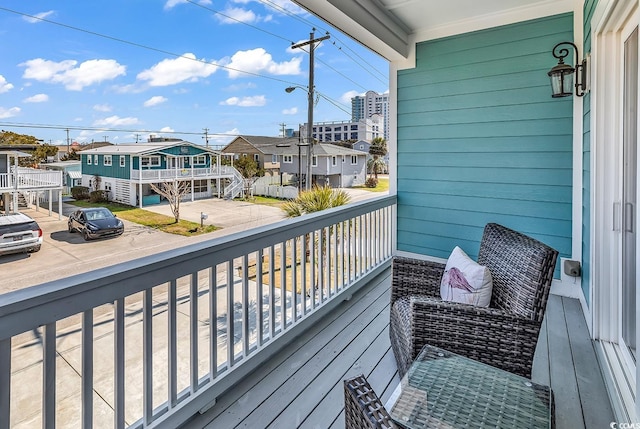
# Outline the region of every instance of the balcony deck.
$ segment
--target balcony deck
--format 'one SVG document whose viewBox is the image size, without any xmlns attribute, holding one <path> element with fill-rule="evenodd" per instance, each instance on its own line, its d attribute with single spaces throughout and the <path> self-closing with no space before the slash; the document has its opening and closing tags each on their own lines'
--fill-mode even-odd
<svg viewBox="0 0 640 429">
<path fill-rule="evenodd" d="M 344 428 L 342 380 L 362 372 L 385 403 L 400 381 L 388 338 L 390 268 L 347 301 L 343 302 L 331 315 L 296 339 L 285 351 L 278 354 L 218 399 L 216 404 L 204 414 L 198 415 L 186 424 L 184 428 L 233 428 L 237 427 L 260 428 L 298 427 L 305 428 Z M 533 381 L 551 385 L 554 392 L 556 409 L 556 428 L 604 428 L 615 420 L 580 306 L 578 300 L 551 295 L 534 362 Z"/>
</svg>

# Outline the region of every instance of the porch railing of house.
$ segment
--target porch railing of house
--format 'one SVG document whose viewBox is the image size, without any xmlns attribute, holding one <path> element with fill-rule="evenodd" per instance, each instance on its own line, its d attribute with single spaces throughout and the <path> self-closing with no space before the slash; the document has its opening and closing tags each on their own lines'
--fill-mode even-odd
<svg viewBox="0 0 640 429">
<path fill-rule="evenodd" d="M 25 407 L 30 414 L 39 408 L 41 427 L 52 428 L 64 416 L 77 415 L 74 426 L 86 428 L 97 427 L 106 407 L 114 427 L 175 427 L 193 415 L 210 407 L 216 398 L 264 362 L 371 279 L 389 266 L 395 237 L 396 197 L 387 196 L 328 210 L 180 248 L 3 295 L 0 304 L 0 429 L 18 424 Z M 41 383 L 21 378 L 35 369 Z M 70 372 L 61 366 L 76 361 L 76 368 Z M 31 401 L 23 395 L 33 394 Z"/>
<path fill-rule="evenodd" d="M 63 180 L 61 171 L 44 170 L 21 167 L 17 167 L 17 176 L 13 171 L 10 173 L 0 173 L 0 189 L 7 190 L 17 189 L 21 190 L 41 188 L 53 188 L 62 187 Z"/>
<path fill-rule="evenodd" d="M 159 180 L 185 179 L 192 178 L 202 179 L 224 177 L 232 177 L 234 174 L 235 168 L 228 166 L 214 166 L 212 167 L 194 167 L 182 168 L 160 169 L 145 169 L 141 170 L 135 169 L 131 169 L 131 178 L 137 180 L 144 180 L 148 181 Z"/>
</svg>

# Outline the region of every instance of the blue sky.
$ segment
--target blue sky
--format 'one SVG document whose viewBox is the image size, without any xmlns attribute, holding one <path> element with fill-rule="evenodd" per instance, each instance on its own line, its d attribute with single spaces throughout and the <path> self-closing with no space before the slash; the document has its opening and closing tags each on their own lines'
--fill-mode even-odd
<svg viewBox="0 0 640 429">
<path fill-rule="evenodd" d="M 31 135 L 54 144 L 66 144 L 67 128 L 72 142 L 106 141 L 114 143 L 145 141 L 150 134 L 181 138 L 197 144 L 204 144 L 204 128 L 208 129 L 210 145 L 225 145 L 237 134 L 278 136 L 282 124 L 295 129 L 307 120 L 307 93 L 300 89 L 288 94 L 283 90 L 290 85 L 308 86 L 309 54 L 299 49 L 291 49 L 291 44 L 307 40 L 314 26 L 316 38 L 328 32 L 332 36 L 315 49 L 315 89 L 320 94 L 314 112 L 314 121 L 350 120 L 350 97 L 368 91 L 388 92 L 388 62 L 287 0 L 68 0 L 46 1 L 4 0 L 0 7 L 0 129 Z"/>
</svg>

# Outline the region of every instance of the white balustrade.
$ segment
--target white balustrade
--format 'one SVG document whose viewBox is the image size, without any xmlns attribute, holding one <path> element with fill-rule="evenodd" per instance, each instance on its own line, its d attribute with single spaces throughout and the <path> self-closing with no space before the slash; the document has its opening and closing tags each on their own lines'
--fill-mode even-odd
<svg viewBox="0 0 640 429">
<path fill-rule="evenodd" d="M 130 427 L 176 427 L 201 410 L 206 409 L 219 396 L 322 317 L 389 266 L 394 244 L 396 198 L 392 196 L 356 203 L 195 244 L 3 295 L 0 301 L 0 429 L 31 421 L 39 413 L 43 428 L 53 427 L 61 415 L 76 416 L 84 428 L 101 427 L 100 419 L 108 408 L 110 425 L 120 428 L 133 421 Z M 36 370 L 41 372 L 41 384 L 28 383 Z M 102 396 L 111 405 L 97 410 Z"/>
</svg>

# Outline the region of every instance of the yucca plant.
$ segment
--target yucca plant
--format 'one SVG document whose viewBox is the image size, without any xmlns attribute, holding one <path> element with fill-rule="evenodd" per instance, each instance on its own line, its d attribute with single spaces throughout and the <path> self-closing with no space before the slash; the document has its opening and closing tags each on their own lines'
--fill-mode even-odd
<svg viewBox="0 0 640 429">
<path fill-rule="evenodd" d="M 335 189 L 328 186 L 320 187 L 316 185 L 311 190 L 299 192 L 298 197 L 285 203 L 281 207 L 288 217 L 297 217 L 335 207 L 341 206 L 349 203 L 351 198 L 348 193 L 341 189 Z M 318 241 L 316 233 L 305 235 L 306 250 L 305 261 L 309 262 L 311 247 L 310 249 L 311 238 L 313 235 L 316 246 Z M 323 241 L 320 251 L 323 260 L 326 256 L 326 242 Z M 328 234 L 331 235 L 333 231 L 333 226 L 328 228 Z M 325 234 L 324 227 L 320 234 Z M 317 284 L 313 287 L 317 288 Z"/>
<path fill-rule="evenodd" d="M 300 192 L 297 198 L 289 201 L 282 205 L 282 209 L 288 217 L 297 217 L 302 215 L 320 211 L 330 208 L 341 206 L 350 202 L 350 195 L 341 189 L 335 189 L 328 186 L 320 187 L 316 185 L 310 190 Z"/>
</svg>

